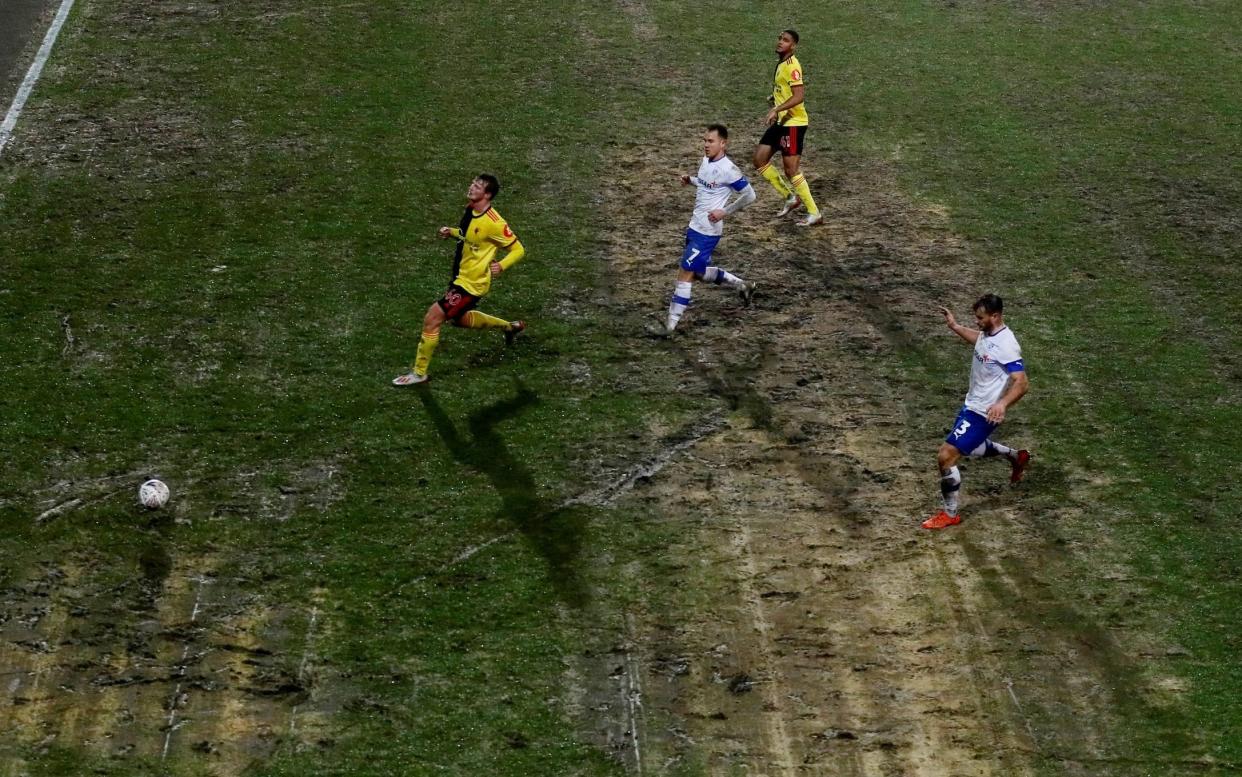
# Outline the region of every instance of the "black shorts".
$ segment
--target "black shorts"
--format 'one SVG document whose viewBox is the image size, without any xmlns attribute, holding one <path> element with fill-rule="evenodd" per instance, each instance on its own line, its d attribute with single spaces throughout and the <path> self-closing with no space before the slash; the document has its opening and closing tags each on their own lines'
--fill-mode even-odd
<svg viewBox="0 0 1242 777">
<path fill-rule="evenodd" d="M 456 321 L 463 315 L 475 307 L 479 301 L 480 297 L 471 294 L 459 286 L 455 285 L 450 286 L 438 303 L 445 314 L 446 318 L 452 321 Z"/>
<path fill-rule="evenodd" d="M 786 126 L 778 124 L 772 124 L 765 132 L 760 141 L 760 145 L 765 145 L 780 151 L 785 156 L 799 156 L 803 153 L 807 126 Z"/>
</svg>

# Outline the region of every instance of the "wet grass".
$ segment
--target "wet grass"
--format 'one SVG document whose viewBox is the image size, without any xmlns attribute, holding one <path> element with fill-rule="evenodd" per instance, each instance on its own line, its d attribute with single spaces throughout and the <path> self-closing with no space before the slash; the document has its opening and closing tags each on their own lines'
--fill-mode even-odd
<svg viewBox="0 0 1242 777">
<path fill-rule="evenodd" d="M 1242 33 L 1242 16 L 1230 4 L 1145 4 L 1122 13 L 1066 3 L 1015 11 L 964 2 L 953 10 L 894 19 L 879 37 L 912 53 L 878 95 L 862 86 L 870 40 L 854 38 L 846 51 L 826 44 L 842 112 L 871 145 L 907 148 L 907 184 L 934 201 L 949 203 L 959 229 L 985 247 L 980 283 L 999 290 L 1012 304 L 1010 320 L 1023 339 L 1035 386 L 1015 434 L 1040 449 L 1052 476 L 1043 490 L 1036 479 L 1028 510 L 1051 519 L 1069 537 L 1078 565 L 1056 576 L 1084 598 L 1116 596 L 1115 586 L 1090 572 L 1113 553 L 1125 559 L 1141 582 L 1142 595 L 1122 621 L 1155 633 L 1173 647 L 1168 656 L 1147 659 L 1146 670 L 1189 678 L 1191 691 L 1171 708 L 1141 693 L 1116 692 L 1129 731 L 1115 751 L 1123 757 L 1170 762 L 1169 773 L 1200 769 L 1185 761 L 1242 763 L 1240 744 L 1242 675 L 1236 661 L 1242 588 L 1238 586 L 1237 449 L 1223 438 L 1242 423 L 1238 391 L 1229 378 L 1237 369 L 1240 301 L 1237 264 L 1229 258 L 1240 237 L 1235 214 L 1242 202 L 1238 83 L 1225 42 Z M 1092 473 L 1109 485 L 1069 487 L 1056 472 Z M 900 96 L 902 84 L 918 83 L 917 95 Z M 1080 614 L 1109 621 L 1108 610 Z M 1090 624 L 1067 622 L 1067 630 L 1091 629 Z M 1124 763 L 1108 773 L 1135 773 Z"/>
<path fill-rule="evenodd" d="M 1022 511 L 1046 525 L 1048 565 L 1034 573 L 1078 606 L 1035 605 L 1030 614 L 1088 646 L 1101 641 L 1101 623 L 1124 633 L 1149 633 L 1167 647 L 1160 655 L 1120 658 L 1100 649 L 1103 673 L 1127 678 L 1110 689 L 1120 721 L 1109 751 L 1118 760 L 1085 766 L 1100 774 L 1193 773 L 1242 764 L 1242 677 L 1237 660 L 1242 608 L 1236 472 L 1241 462 L 1231 432 L 1242 425 L 1238 387 L 1242 309 L 1236 248 L 1242 241 L 1237 214 L 1242 206 L 1242 110 L 1236 52 L 1242 16 L 1231 3 L 1143 3 L 1123 8 L 1068 1 L 1014 5 L 955 1 L 942 4 L 879 3 L 857 8 L 813 4 L 789 16 L 739 3 L 717 4 L 712 26 L 731 30 L 730 54 L 690 35 L 692 23 L 674 3 L 649 3 L 668 38 L 689 41 L 666 56 L 693 72 L 697 63 L 713 62 L 701 100 L 737 130 L 759 116 L 774 31 L 792 25 L 805 35 L 799 49 L 811 89 L 812 131 L 805 167 L 813 188 L 831 201 L 832 158 L 870 158 L 899 167 L 905 190 L 919 202 L 948 208 L 954 231 L 967 238 L 978 263 L 970 278 L 951 281 L 1004 295 L 1032 374 L 1033 388 L 1004 433 L 1038 452 L 1036 475 L 1020 496 Z M 925 440 L 930 455 L 965 385 L 961 348 L 929 310 L 927 320 L 902 322 L 918 339 L 892 377 L 921 395 L 932 385 L 945 397 L 939 416 L 922 395 L 910 401 L 911 438 Z M 1188 682 L 1188 691 L 1171 700 L 1145 683 L 1170 673 Z M 1125 582 L 1102 578 L 1096 570 L 1117 562 L 1132 572 Z M 1050 750 L 1044 763 L 1051 774 L 1065 767 Z M 944 300 L 965 316 L 972 298 Z"/>
<path fill-rule="evenodd" d="M 560 504 L 607 468 L 641 455 L 653 416 L 676 425 L 698 401 L 658 389 L 668 352 L 643 350 L 644 391 L 634 391 L 628 315 L 606 306 L 596 203 L 607 147 L 687 110 L 730 123 L 741 138 L 762 112 L 773 32 L 790 23 L 802 27 L 815 122 L 807 168 L 814 186 L 835 152 L 895 160 L 912 195 L 947 207 L 979 257 L 978 284 L 1002 292 L 1030 362 L 1034 388 L 1009 429 L 1040 455 L 1023 507 L 1052 524 L 1074 553 L 1046 576 L 1180 646 L 1158 668 L 1189 679 L 1190 691 L 1172 708 L 1134 702 L 1114 753 L 1131 761 L 1096 773 L 1141 774 L 1140 762 L 1165 762 L 1170 775 L 1195 758 L 1242 764 L 1239 652 L 1238 452 L 1228 441 L 1239 424 L 1238 219 L 1242 198 L 1235 51 L 1242 19 L 1229 3 L 1145 3 L 1122 9 L 1079 3 L 959 3 L 802 6 L 795 19 L 735 1 L 717 4 L 712 28 L 731 30 L 727 51 L 683 5 L 649 2 L 656 38 L 643 40 L 612 5 L 589 3 L 558 15 L 535 3 L 483 4 L 472 14 L 391 4 L 267 4 L 261 12 L 217 6 L 95 4 L 79 12 L 0 166 L 0 453 L 4 458 L 0 584 L 11 593 L 79 548 L 100 548 L 83 586 L 99 591 L 181 559 L 246 550 L 242 584 L 303 622 L 322 588 L 324 630 L 313 651 L 336 707 L 331 742 L 286 739 L 255 745 L 253 773 L 614 774 L 622 769 L 575 728 L 562 685 L 566 659 L 615 638 L 638 583 L 616 570 L 662 546 L 660 525 Z M 497 205 L 528 244 L 531 256 L 499 284 L 483 309 L 535 323 L 514 352 L 474 333 L 447 332 L 422 399 L 386 386 L 412 357 L 421 313 L 444 285 L 450 255 L 433 230 L 456 219 L 465 183 L 482 169 L 497 172 L 505 186 Z M 125 758 L 56 743 L 33 728 L 0 746 L 0 762 L 36 774 L 201 774 L 211 763 L 189 748 Z M 945 415 L 960 397 L 963 359 L 934 326 L 907 364 L 922 384 L 943 387 Z M 160 475 L 174 487 L 173 522 L 154 523 L 122 492 L 89 480 Z M 1137 572 L 1143 598 L 1127 605 L 1091 569 L 1116 556 Z M 1108 612 L 1086 605 L 1043 613 L 1091 635 Z M 945 419 L 920 408 L 910 437 L 932 446 Z M 651 73 L 672 66 L 693 78 L 681 93 L 652 87 Z M 30 519 L 61 499 L 99 497 L 37 526 Z M 311 647 L 305 630 L 272 646 L 294 657 Z M 462 551 L 495 541 L 456 565 Z"/>
<path fill-rule="evenodd" d="M 1155 634 L 1170 647 L 1168 655 L 1143 658 L 1140 675 L 1172 673 L 1191 682 L 1174 704 L 1115 688 L 1125 726 L 1113 749 L 1121 761 L 1096 773 L 1141 774 L 1140 762 L 1167 763 L 1162 773 L 1195 773 L 1213 763 L 1242 764 L 1242 705 L 1236 634 L 1241 631 L 1236 471 L 1241 463 L 1230 432 L 1242 424 L 1236 380 L 1242 296 L 1237 293 L 1242 125 L 1235 52 L 1242 16 L 1230 3 L 1146 3 L 1126 8 L 1055 2 L 1015 6 L 961 2 L 912 8 L 906 4 L 806 10 L 794 22 L 810 30 L 799 51 L 817 88 L 819 154 L 808 167 L 822 169 L 833 148 L 899 161 L 908 190 L 930 203 L 948 205 L 955 230 L 972 240 L 979 292 L 994 289 L 1006 297 L 1031 370 L 1033 387 L 1006 434 L 1037 449 L 1040 461 L 1023 506 L 1069 546 L 1064 560 L 1043 573 L 1070 598 L 1108 603 L 1096 610 L 1071 608 L 1064 629 L 1089 635 L 1099 621 Z M 909 355 L 923 385 L 944 386 L 947 413 L 962 387 L 961 357 L 931 317 L 923 352 Z M 1093 571 L 1118 558 L 1133 570 L 1140 593 L 1131 596 Z M 767 38 L 756 33 L 738 47 L 760 51 Z M 944 421 L 927 415 L 929 447 Z M 946 300 L 964 313 L 971 300 Z M 742 8 L 725 25 L 743 21 Z"/>
<path fill-rule="evenodd" d="M 295 666 L 308 651 L 320 681 L 304 690 L 333 711 L 327 740 L 302 741 L 274 720 L 275 737 L 251 737 L 251 773 L 611 774 L 621 767 L 579 732 L 565 710 L 565 662 L 596 641 L 612 642 L 625 590 L 600 555 L 625 563 L 659 537 L 560 503 L 610 477 L 581 463 L 620 467 L 643 455 L 642 432 L 652 415 L 677 423 L 687 402 L 674 394 L 626 393 L 632 356 L 616 330 L 633 321 L 603 308 L 593 202 L 601 142 L 610 132 L 604 55 L 565 48 L 584 34 L 605 38 L 603 10 L 549 20 L 538 3 L 476 6 L 471 14 L 399 5 L 285 4 L 256 8 L 96 5 L 80 12 L 3 163 L 3 419 L 4 584 L 15 603 L 25 582 L 79 547 L 101 548 L 76 586 L 94 592 L 130 575 L 167 574 L 178 559 L 232 558 L 219 572 L 296 624 L 267 645 Z M 527 244 L 530 256 L 497 285 L 482 309 L 532 322 L 530 334 L 507 352 L 497 336 L 449 330 L 436 356 L 429 392 L 402 392 L 387 385 L 412 359 L 422 313 L 447 284 L 452 251 L 433 232 L 459 218 L 465 185 L 480 171 L 497 172 L 504 188 L 496 204 Z M 227 767 L 208 751 L 224 734 L 199 722 L 214 697 L 204 691 L 165 760 L 159 752 L 165 708 L 134 709 L 126 730 L 151 729 L 133 753 L 43 737 L 67 724 L 33 714 L 0 749 L 0 763 L 33 774 L 197 774 Z M 115 658 L 150 612 L 89 612 L 84 632 Z M 174 489 L 169 519 L 157 526 L 133 505 L 133 488 L 156 474 Z M 44 672 L 90 700 L 100 666 L 56 667 Z M 31 519 L 52 504 L 84 495 L 93 498 L 36 526 Z M 52 614 L 71 606 L 69 591 L 52 590 L 45 603 Z M 210 641 L 213 625 L 206 614 L 194 647 Z M 319 634 L 310 634 L 309 613 L 318 606 Z M 111 617 L 121 633 L 100 636 Z"/>
</svg>

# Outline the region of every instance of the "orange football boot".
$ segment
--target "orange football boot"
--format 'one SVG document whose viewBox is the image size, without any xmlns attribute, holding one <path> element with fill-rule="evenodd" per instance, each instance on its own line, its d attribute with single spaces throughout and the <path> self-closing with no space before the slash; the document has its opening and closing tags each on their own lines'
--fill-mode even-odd
<svg viewBox="0 0 1242 777">
<path fill-rule="evenodd" d="M 928 529 L 940 529 L 959 524 L 961 520 L 960 516 L 954 515 L 950 515 L 944 510 L 922 522 L 921 527 Z"/>
</svg>

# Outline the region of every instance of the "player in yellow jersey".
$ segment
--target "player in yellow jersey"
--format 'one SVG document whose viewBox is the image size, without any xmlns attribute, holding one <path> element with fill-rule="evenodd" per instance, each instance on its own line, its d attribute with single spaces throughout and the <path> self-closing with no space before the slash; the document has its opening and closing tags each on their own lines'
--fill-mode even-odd
<svg viewBox="0 0 1242 777">
<path fill-rule="evenodd" d="M 422 333 L 412 371 L 393 379 L 394 385 L 403 386 L 422 384 L 429 380 L 427 372 L 432 355 L 438 343 L 441 326 L 447 321 L 458 327 L 474 329 L 499 329 L 504 332 L 506 343 L 510 344 L 525 328 L 524 321 L 508 321 L 474 310 L 477 303 L 490 290 L 491 280 L 518 262 L 525 255 L 525 249 L 507 223 L 490 204 L 499 191 L 499 182 L 494 175 L 482 174 L 472 181 L 467 191 L 468 204 L 458 227 L 441 227 L 438 232 L 440 238 L 457 240 L 451 284 L 443 297 L 428 308 L 423 323 Z M 506 254 L 498 260 L 496 256 L 500 248 L 508 248 Z"/>
<path fill-rule="evenodd" d="M 781 31 L 776 48 L 778 62 L 774 76 L 774 89 L 769 101 L 772 106 L 765 118 L 768 127 L 755 150 L 753 160 L 756 169 L 786 201 L 778 216 L 783 217 L 794 211 L 800 206 L 805 206 L 808 215 L 798 223 L 800 227 L 822 223 L 822 217 L 799 167 L 809 121 L 804 99 L 804 72 L 795 52 L 800 37 L 794 29 Z M 772 165 L 771 159 L 778 148 L 781 152 L 784 175 Z"/>
</svg>

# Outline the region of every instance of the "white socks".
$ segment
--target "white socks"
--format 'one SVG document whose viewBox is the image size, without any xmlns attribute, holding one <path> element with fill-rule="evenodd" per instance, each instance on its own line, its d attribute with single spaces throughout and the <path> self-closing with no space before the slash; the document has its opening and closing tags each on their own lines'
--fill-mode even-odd
<svg viewBox="0 0 1242 777">
<path fill-rule="evenodd" d="M 692 281 L 677 281 L 669 308 L 666 326 L 671 332 L 676 326 L 686 309 L 690 304 L 692 292 Z"/>
<path fill-rule="evenodd" d="M 709 282 L 719 285 L 722 284 L 738 289 L 742 288 L 745 284 L 744 280 L 721 268 L 710 266 L 704 272 L 702 276 L 703 280 Z"/>
<path fill-rule="evenodd" d="M 940 484 L 945 512 L 951 516 L 956 516 L 958 512 L 961 481 L 960 471 L 956 465 L 946 471 L 942 471 Z"/>
</svg>

